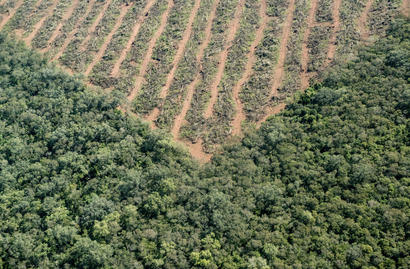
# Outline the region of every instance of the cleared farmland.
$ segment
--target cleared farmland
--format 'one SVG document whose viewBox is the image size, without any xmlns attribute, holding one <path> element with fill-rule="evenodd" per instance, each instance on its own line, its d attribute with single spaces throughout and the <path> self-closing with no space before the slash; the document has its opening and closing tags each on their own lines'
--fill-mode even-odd
<svg viewBox="0 0 410 269">
<path fill-rule="evenodd" d="M 83 73 L 88 83 L 119 93 L 124 97 L 122 108 L 148 120 L 154 126 L 171 132 L 175 139 L 187 143 L 193 154 L 201 158 L 213 152 L 231 136 L 240 136 L 245 128 L 256 126 L 283 108 L 286 100 L 296 92 L 307 88 L 311 78 L 318 77 L 335 60 L 351 57 L 352 49 L 363 41 L 368 42 L 376 35 L 382 35 L 385 27 L 397 12 L 401 4 L 401 0 L 223 0 L 110 0 L 104 1 L 88 0 L 2 0 L 0 4 L 0 29 L 16 36 L 44 54 L 66 70 Z"/>
</svg>

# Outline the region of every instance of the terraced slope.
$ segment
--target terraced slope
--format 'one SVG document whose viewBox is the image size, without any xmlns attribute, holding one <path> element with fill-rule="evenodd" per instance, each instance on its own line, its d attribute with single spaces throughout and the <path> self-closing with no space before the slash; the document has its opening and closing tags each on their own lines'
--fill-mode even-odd
<svg viewBox="0 0 410 269">
<path fill-rule="evenodd" d="M 21 38 L 29 45 L 48 55 L 50 59 L 70 71 L 83 73 L 87 82 L 114 92 L 120 92 L 125 97 L 122 109 L 144 118 L 154 127 L 170 131 L 174 137 L 188 145 L 193 155 L 205 159 L 230 137 L 242 135 L 243 129 L 258 125 L 272 115 L 284 108 L 286 100 L 296 92 L 307 88 L 311 78 L 319 76 L 336 59 L 348 58 L 353 48 L 362 41 L 372 41 L 372 36 L 383 34 L 385 27 L 399 9 L 407 15 L 408 1 L 390 0 L 223 0 L 110 0 L 106 1 L 86 0 L 1 0 L 0 5 L 0 29 Z"/>
</svg>

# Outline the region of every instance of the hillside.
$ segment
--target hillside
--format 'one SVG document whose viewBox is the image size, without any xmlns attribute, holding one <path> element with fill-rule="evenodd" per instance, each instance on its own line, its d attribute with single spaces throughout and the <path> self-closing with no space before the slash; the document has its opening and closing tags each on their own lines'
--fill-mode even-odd
<svg viewBox="0 0 410 269">
<path fill-rule="evenodd" d="M 117 110 L 121 98 L 87 89 L 79 78 L 70 76 L 47 63 L 46 59 L 0 33 L 0 268 L 344 268 L 409 268 L 409 252 L 410 181 L 409 136 L 410 90 L 408 80 L 410 69 L 410 21 L 401 17 L 391 25 L 385 38 L 378 40 L 370 47 L 363 47 L 348 63 L 338 65 L 322 74 L 322 82 L 297 95 L 284 111 L 265 122 L 259 130 L 247 132 L 240 142 L 226 147 L 208 164 L 199 166 L 186 151 L 160 130 L 152 131 L 148 124 Z"/>
<path fill-rule="evenodd" d="M 15 34 L 28 45 L 42 52 L 51 60 L 71 72 L 82 72 L 86 82 L 123 95 L 121 106 L 123 110 L 144 118 L 157 127 L 171 132 L 176 140 L 184 141 L 191 149 L 193 155 L 203 159 L 210 158 L 204 152 L 213 153 L 217 147 L 233 135 L 240 136 L 245 126 L 262 123 L 269 116 L 283 109 L 285 100 L 299 90 L 307 88 L 309 80 L 329 67 L 335 59 L 349 58 L 354 47 L 362 41 L 372 40 L 383 33 L 400 4 L 399 0 L 200 0 L 4 0 L 0 2 L 0 29 L 5 32 Z"/>
</svg>

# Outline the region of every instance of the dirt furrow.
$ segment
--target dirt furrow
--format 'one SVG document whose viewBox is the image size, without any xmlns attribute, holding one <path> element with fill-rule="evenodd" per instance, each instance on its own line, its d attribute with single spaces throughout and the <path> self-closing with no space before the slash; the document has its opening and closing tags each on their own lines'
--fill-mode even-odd
<svg viewBox="0 0 410 269">
<path fill-rule="evenodd" d="M 6 17 L 4 17 L 0 24 L 0 31 L 4 26 L 5 25 L 6 25 L 8 21 L 12 18 L 23 3 L 25 1 L 21 0 L 18 0 L 18 1 L 15 6 L 8 14 Z"/>
<path fill-rule="evenodd" d="M 81 44 L 80 49 L 84 51 L 86 48 L 90 39 L 91 39 L 92 35 L 95 31 L 96 28 L 104 16 L 106 11 L 110 5 L 112 1 L 113 0 L 106 0 L 106 1 L 102 9 L 93 23 L 89 28 L 87 37 L 85 38 Z"/>
<path fill-rule="evenodd" d="M 57 0 L 47 9 L 47 10 L 46 14 L 40 20 L 40 21 L 35 24 L 33 30 L 24 40 L 28 46 L 29 44 L 30 46 L 31 42 L 38 32 L 48 17 L 52 16 L 52 15 L 59 1 Z"/>
<path fill-rule="evenodd" d="M 135 98 L 142 85 L 144 77 L 146 72 L 152 56 L 153 50 L 157 42 L 157 41 L 165 29 L 168 19 L 169 14 L 174 4 L 173 0 L 169 0 L 168 3 L 167 9 L 162 15 L 160 25 L 150 41 L 148 47 L 146 54 L 145 52 L 145 57 L 142 63 L 140 68 L 139 75 L 137 76 L 134 88 L 128 96 L 127 98 L 130 102 L 131 101 Z"/>
<path fill-rule="evenodd" d="M 310 28 L 315 27 L 329 27 L 333 26 L 333 23 L 330 21 L 327 21 L 323 22 L 315 22 L 311 25 L 312 27 Z"/>
<path fill-rule="evenodd" d="M 272 83 L 271 91 L 267 100 L 271 100 L 273 96 L 277 95 L 277 91 L 280 86 L 281 85 L 284 71 L 284 65 L 286 57 L 287 51 L 287 47 L 290 35 L 294 15 L 295 7 L 295 0 L 290 0 L 289 5 L 287 11 L 287 16 L 283 26 L 282 32 L 278 57 L 277 63 L 275 67 L 273 80 Z"/>
<path fill-rule="evenodd" d="M 171 132 L 174 138 L 178 140 L 180 129 L 184 121 L 186 115 L 190 107 L 197 83 L 200 81 L 200 73 L 198 72 L 194 80 L 190 84 L 187 89 L 187 95 L 183 103 L 182 111 L 176 116 L 173 127 Z M 196 59 L 198 64 L 202 61 L 204 54 L 205 50 L 208 46 L 211 39 L 212 33 L 211 31 L 213 22 L 216 16 L 217 7 L 218 7 L 220 0 L 215 0 L 213 4 L 210 16 L 207 22 L 207 25 L 205 31 L 204 39 L 200 46 L 199 46 L 197 55 Z"/>
<path fill-rule="evenodd" d="M 103 57 L 106 50 L 112 39 L 112 38 L 117 31 L 121 25 L 125 16 L 129 10 L 129 9 L 134 5 L 131 4 L 127 5 L 123 5 L 121 8 L 120 13 L 114 26 L 109 34 L 105 39 L 105 40 L 103 44 L 100 48 L 98 52 L 93 59 L 93 60 L 87 68 L 84 74 L 87 76 L 89 75 L 93 68 L 101 59 Z"/>
<path fill-rule="evenodd" d="M 68 35 L 59 51 L 56 54 L 52 59 L 52 61 L 54 61 L 60 58 L 64 52 L 65 50 L 72 40 L 77 32 L 79 27 L 86 18 L 91 11 L 95 3 L 95 0 L 90 0 L 88 4 L 87 9 L 83 17 L 78 20 L 75 26 L 71 32 Z"/>
<path fill-rule="evenodd" d="M 402 0 L 401 11 L 401 12 L 404 16 L 409 17 L 410 13 L 410 0 Z"/>
<path fill-rule="evenodd" d="M 301 67 L 302 71 L 301 76 L 301 89 L 304 90 L 308 87 L 309 81 L 309 76 L 307 72 L 307 70 L 309 59 L 308 41 L 312 27 L 315 25 L 315 16 L 317 8 L 318 1 L 316 0 L 312 0 L 307 20 L 307 25 L 306 29 L 304 33 L 302 44 L 301 59 Z"/>
<path fill-rule="evenodd" d="M 217 100 L 218 96 L 218 87 L 222 79 L 229 51 L 231 47 L 235 37 L 236 33 L 240 26 L 240 20 L 245 1 L 246 0 L 239 0 L 238 4 L 236 8 L 234 17 L 228 30 L 226 45 L 224 49 L 220 54 L 219 59 L 219 63 L 215 79 L 210 89 L 211 96 L 207 107 L 204 113 L 204 118 L 208 118 L 212 115 L 214 106 Z"/>
<path fill-rule="evenodd" d="M 264 122 L 271 116 L 277 114 L 282 111 L 282 110 L 286 108 L 284 107 L 287 106 L 283 103 L 280 104 L 276 106 L 272 107 L 271 106 L 268 110 L 266 114 L 265 112 L 265 116 L 256 123 L 256 128 L 259 128 L 263 122 Z"/>
<path fill-rule="evenodd" d="M 60 32 L 62 27 L 67 20 L 71 17 L 74 11 L 77 7 L 79 2 L 79 0 L 73 0 L 72 4 L 71 5 L 67 10 L 65 14 L 63 15 L 62 20 L 58 25 L 54 31 L 48 42 L 49 45 L 45 48 L 40 51 L 44 53 L 47 52 L 51 47 L 51 45 L 57 37 Z"/>
<path fill-rule="evenodd" d="M 118 77 L 119 71 L 122 63 L 125 59 L 132 46 L 133 43 L 139 32 L 141 27 L 144 22 L 146 17 L 148 17 L 146 15 L 155 3 L 155 0 L 148 0 L 148 1 L 141 14 L 139 17 L 137 22 L 133 28 L 132 33 L 128 41 L 126 46 L 121 53 L 120 56 L 114 65 L 111 75 L 114 77 Z"/>
<path fill-rule="evenodd" d="M 369 31 L 367 25 L 368 13 L 369 15 L 370 10 L 374 0 L 368 0 L 364 9 L 359 19 L 359 32 L 362 40 L 366 41 L 369 37 Z"/>
<path fill-rule="evenodd" d="M 160 98 L 164 99 L 167 95 L 170 87 L 175 75 L 178 65 L 184 54 L 187 43 L 192 33 L 192 26 L 200 6 L 200 0 L 196 0 L 193 8 L 189 17 L 189 18 L 186 30 L 185 30 L 182 38 L 178 45 L 178 49 L 175 56 L 172 64 L 172 68 L 167 77 L 166 84 L 162 89 L 160 93 Z M 154 122 L 160 114 L 158 109 L 156 110 L 154 109 L 150 116 L 149 115 L 150 120 Z"/>
<path fill-rule="evenodd" d="M 328 66 L 334 58 L 337 47 L 337 35 L 340 29 L 340 8 L 342 0 L 335 0 L 334 3 L 332 10 L 332 17 L 334 22 L 333 27 L 332 35 L 329 41 L 329 44 L 327 56 L 327 61 L 325 66 Z"/>
<path fill-rule="evenodd" d="M 251 45 L 250 50 L 247 56 L 247 62 L 244 73 L 241 78 L 233 88 L 233 95 L 236 105 L 236 114 L 232 123 L 233 128 L 232 133 L 234 135 L 240 135 L 241 131 L 241 123 L 247 118 L 243 111 L 243 105 L 240 99 L 239 95 L 240 91 L 243 86 L 253 73 L 253 67 L 255 63 L 256 59 L 255 54 L 256 47 L 260 44 L 264 36 L 264 31 L 267 25 L 269 17 L 266 15 L 267 7 L 266 0 L 261 0 L 260 13 L 261 23 L 259 27 L 256 32 L 255 39 Z"/>
</svg>

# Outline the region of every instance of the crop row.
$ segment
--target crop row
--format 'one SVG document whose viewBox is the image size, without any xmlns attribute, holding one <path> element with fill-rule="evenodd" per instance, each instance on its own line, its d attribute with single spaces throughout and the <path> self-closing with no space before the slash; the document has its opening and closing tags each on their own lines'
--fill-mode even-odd
<svg viewBox="0 0 410 269">
<path fill-rule="evenodd" d="M 196 75 L 199 71 L 199 64 L 197 60 L 197 55 L 199 47 L 204 41 L 204 33 L 212 6 L 214 0 L 203 0 L 200 7 L 192 28 L 192 33 L 185 50 L 184 56 L 180 62 L 175 74 L 174 79 L 169 89 L 168 94 L 165 99 L 159 116 L 156 122 L 156 125 L 161 128 L 170 130 L 174 123 L 175 118 L 181 111 L 183 102 L 187 96 L 188 86 L 193 82 Z"/>
<path fill-rule="evenodd" d="M 87 14 L 85 19 L 83 19 L 80 25 L 77 25 L 76 32 L 70 41 L 68 45 L 63 52 L 62 56 L 58 59 L 61 64 L 68 67 L 73 70 L 77 71 L 76 66 L 82 62 L 82 58 L 87 52 L 80 47 L 84 39 L 90 34 L 89 31 L 90 26 L 94 23 L 102 9 L 104 4 L 103 2 L 96 1 L 94 5 L 92 5 L 90 12 Z"/>
<path fill-rule="evenodd" d="M 110 88 L 115 86 L 118 82 L 118 78 L 112 76 L 112 70 L 121 53 L 124 49 L 127 42 L 131 36 L 133 26 L 137 23 L 140 16 L 146 16 L 143 14 L 141 14 L 142 10 L 146 3 L 146 1 L 139 1 L 134 3 L 133 7 L 129 11 L 124 18 L 122 24 L 116 32 L 108 45 L 103 57 L 99 63 L 93 68 L 92 72 L 89 76 L 89 79 L 92 84 L 97 85 L 103 88 Z"/>
<path fill-rule="evenodd" d="M 369 19 L 370 33 L 373 35 L 382 35 L 397 13 L 402 1 L 407 1 L 405 0 L 379 0 L 375 1 L 373 5 L 369 15 Z"/>
<path fill-rule="evenodd" d="M 281 87 L 279 87 L 278 91 L 278 95 L 274 97 L 272 106 L 283 102 L 286 98 L 301 88 L 301 83 L 300 76 L 302 68 L 301 63 L 301 54 L 303 38 L 304 31 L 306 31 L 308 26 L 306 22 L 306 19 L 308 15 L 308 0 L 302 0 L 296 1 L 295 16 L 294 14 L 290 38 L 288 43 L 288 47 L 284 69 L 285 71 Z"/>
<path fill-rule="evenodd" d="M 125 94 L 129 94 L 133 88 L 135 83 L 136 78 L 139 72 L 141 63 L 144 56 L 147 50 L 150 39 L 158 28 L 160 24 L 161 16 L 167 8 L 167 0 L 158 0 L 153 6 L 149 12 L 147 17 L 130 49 L 120 67 L 119 73 L 116 78 L 118 83 L 115 88 L 116 89 Z"/>
<path fill-rule="evenodd" d="M 42 49 L 48 46 L 48 41 L 50 38 L 54 30 L 57 28 L 59 21 L 61 21 L 63 15 L 65 11 L 70 5 L 73 2 L 70 0 L 60 0 L 58 4 L 53 13 L 53 15 L 47 18 L 40 29 L 39 30 L 37 34 L 34 38 L 31 43 L 32 47 L 39 49 Z"/>
<path fill-rule="evenodd" d="M 315 21 L 318 22 L 329 22 L 333 20 L 332 14 L 332 10 L 333 6 L 332 7 L 333 1 L 331 0 L 318 0 L 318 7 L 315 16 Z M 346 0 L 348 1 L 350 0 Z"/>
<path fill-rule="evenodd" d="M 233 88 L 241 77 L 245 69 L 248 53 L 252 42 L 255 38 L 255 32 L 262 18 L 259 17 L 260 1 L 251 0 L 247 0 L 243 11 L 240 26 L 230 49 L 225 67 L 223 79 L 221 81 L 219 85 L 218 98 L 213 111 L 213 115 L 207 120 L 206 127 L 207 132 L 203 139 L 203 145 L 206 151 L 212 152 L 212 146 L 223 143 L 232 132 L 232 128 L 231 124 L 236 112 L 233 96 Z"/>
<path fill-rule="evenodd" d="M 120 12 L 121 0 L 113 0 L 109 5 L 105 11 L 103 7 L 99 9 L 99 13 L 104 12 L 104 15 L 97 25 L 95 29 L 83 29 L 81 37 L 70 43 L 63 55 L 60 59 L 60 62 L 67 66 L 71 69 L 78 72 L 83 72 L 91 61 L 106 37 L 114 25 L 117 18 Z"/>
<path fill-rule="evenodd" d="M 267 28 L 264 33 L 264 37 L 260 45 L 257 47 L 255 52 L 256 60 L 251 77 L 245 84 L 240 94 L 240 98 L 244 106 L 245 113 L 248 120 L 256 122 L 263 113 L 263 105 L 270 94 L 274 73 L 274 69 L 276 65 L 278 57 L 278 51 L 280 43 L 280 38 L 283 27 L 282 28 L 289 0 L 267 0 L 268 8 L 267 14 L 270 18 Z"/>
<path fill-rule="evenodd" d="M 92 3 L 88 3 L 88 1 L 79 1 L 78 5 L 73 11 L 72 15 L 63 23 L 62 27 L 57 36 L 49 45 L 48 50 L 46 54 L 50 58 L 55 56 L 60 50 L 64 43 L 69 38 L 69 35 L 75 28 L 80 21 L 83 17 L 85 22 L 88 17 L 84 18 L 88 5 L 92 5 Z M 99 10 L 95 9 L 93 10 L 96 12 Z"/>
<path fill-rule="evenodd" d="M 162 88 L 166 82 L 166 78 L 172 67 L 172 63 L 177 49 L 178 49 L 178 43 L 182 38 L 183 33 L 187 25 L 188 18 L 192 9 L 194 2 L 193 0 L 188 1 L 184 0 L 174 0 L 174 5 L 168 17 L 167 26 L 157 42 L 152 55 L 145 77 L 145 82 L 140 90 L 138 97 L 134 100 L 133 107 L 138 114 L 145 115 L 160 105 L 160 99 L 159 95 Z"/>
<path fill-rule="evenodd" d="M 354 47 L 360 42 L 360 37 L 358 24 L 358 20 L 362 11 L 364 10 L 366 0 L 361 1 L 347 0 L 343 0 L 342 3 L 340 12 L 341 28 L 337 38 L 338 50 L 338 57 L 342 57 L 343 55 L 347 55 L 352 52 Z"/>
<path fill-rule="evenodd" d="M 313 72 L 317 73 L 323 71 L 327 58 L 327 53 L 329 45 L 329 41 L 332 31 L 332 26 L 314 26 L 311 30 L 310 36 L 309 36 L 307 45 L 309 53 L 308 69 L 306 70 L 309 72 Z"/>
<path fill-rule="evenodd" d="M 234 16 L 238 2 L 238 0 L 226 0 L 220 1 L 216 11 L 216 17 L 213 23 L 212 30 L 212 36 L 209 45 L 204 52 L 204 56 L 200 64 L 201 80 L 197 85 L 194 95 L 192 99 L 191 107 L 188 111 L 186 117 L 187 123 L 181 129 L 181 137 L 187 138 L 193 142 L 195 142 L 205 133 L 206 121 L 203 114 L 210 97 L 210 88 L 214 80 L 218 68 L 220 52 L 224 50 L 224 47 L 227 46 L 226 42 L 227 34 L 229 30 L 229 25 Z"/>
<path fill-rule="evenodd" d="M 16 0 L 7 0 L 6 2 L 1 5 L 0 6 L 0 14 L 2 15 L 1 17 L 1 21 L 3 20 L 5 15 L 6 15 L 13 9 L 14 9 L 17 2 Z"/>
<path fill-rule="evenodd" d="M 44 14 L 47 9 L 53 4 L 53 1 L 49 1 L 45 0 L 41 1 L 29 0 L 24 2 L 22 6 L 19 8 L 14 16 L 8 23 L 5 27 L 4 30 L 11 33 L 16 30 L 20 30 L 22 35 L 26 35 L 30 33 L 35 23 L 39 21 Z"/>
</svg>

